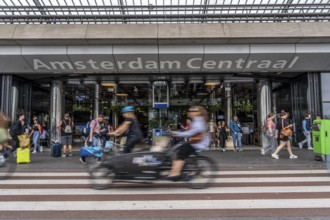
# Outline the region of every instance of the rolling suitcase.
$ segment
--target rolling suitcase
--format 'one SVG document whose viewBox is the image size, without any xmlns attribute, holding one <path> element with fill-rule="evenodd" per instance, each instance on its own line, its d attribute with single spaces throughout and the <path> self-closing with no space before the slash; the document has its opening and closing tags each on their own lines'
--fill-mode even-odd
<svg viewBox="0 0 330 220">
<path fill-rule="evenodd" d="M 17 154 L 16 159 L 17 164 L 24 163 L 30 163 L 30 148 L 17 148 L 16 153 Z"/>
<path fill-rule="evenodd" d="M 51 156 L 54 157 L 61 157 L 62 151 L 62 145 L 59 143 L 52 143 L 51 150 Z"/>
</svg>

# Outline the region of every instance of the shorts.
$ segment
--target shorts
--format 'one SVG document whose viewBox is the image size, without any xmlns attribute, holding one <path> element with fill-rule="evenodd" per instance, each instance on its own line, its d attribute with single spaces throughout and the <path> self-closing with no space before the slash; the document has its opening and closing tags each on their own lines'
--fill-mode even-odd
<svg viewBox="0 0 330 220">
<path fill-rule="evenodd" d="M 72 145 L 72 135 L 67 135 L 69 136 L 61 136 L 61 144 L 64 145 L 69 146 L 67 145 Z"/>
</svg>

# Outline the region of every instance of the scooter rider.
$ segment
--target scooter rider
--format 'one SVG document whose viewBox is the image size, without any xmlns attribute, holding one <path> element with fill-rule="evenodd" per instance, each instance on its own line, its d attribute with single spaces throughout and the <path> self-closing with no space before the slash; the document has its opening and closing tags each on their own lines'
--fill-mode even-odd
<svg viewBox="0 0 330 220">
<path fill-rule="evenodd" d="M 208 114 L 205 108 L 201 106 L 191 106 L 188 111 L 188 117 L 192 120 L 190 125 L 189 130 L 181 132 L 173 132 L 173 136 L 189 138 L 188 142 L 185 142 L 179 149 L 177 153 L 177 158 L 173 161 L 171 170 L 169 174 L 167 179 L 175 181 L 180 180 L 181 176 L 181 171 L 184 165 L 186 158 L 191 154 L 197 150 L 204 150 L 208 148 L 210 144 L 210 137 L 209 137 L 207 124 L 208 120 Z"/>
<path fill-rule="evenodd" d="M 123 123 L 114 131 L 113 132 L 109 132 L 109 135 L 119 136 L 126 132 L 127 130 L 127 138 L 124 149 L 124 153 L 131 153 L 133 148 L 134 148 L 135 144 L 139 143 L 143 138 L 143 134 L 136 116 L 134 107 L 132 106 L 126 106 L 122 108 L 121 112 L 123 116 L 125 119 Z"/>
</svg>

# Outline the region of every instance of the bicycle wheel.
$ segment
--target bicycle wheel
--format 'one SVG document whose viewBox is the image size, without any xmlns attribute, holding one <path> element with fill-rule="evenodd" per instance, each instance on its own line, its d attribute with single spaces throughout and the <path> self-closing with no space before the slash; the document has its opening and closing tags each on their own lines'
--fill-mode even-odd
<svg viewBox="0 0 330 220">
<path fill-rule="evenodd" d="M 5 150 L 0 152 L 0 180 L 6 179 L 10 177 L 14 172 L 16 168 L 16 162 L 15 157 L 14 157 L 12 152 L 8 150 Z"/>
<path fill-rule="evenodd" d="M 90 170 L 90 176 L 92 180 L 92 184 L 93 188 L 100 190 L 106 189 L 110 188 L 114 181 L 115 177 L 115 173 L 113 167 L 108 165 L 104 164 L 101 163 Z"/>
<path fill-rule="evenodd" d="M 216 169 L 215 163 L 209 158 L 202 156 L 198 156 L 190 158 L 186 161 L 184 168 L 182 172 L 184 180 L 187 181 L 187 186 L 190 188 L 197 189 L 201 189 L 209 187 L 214 181 L 213 176 Z"/>
</svg>

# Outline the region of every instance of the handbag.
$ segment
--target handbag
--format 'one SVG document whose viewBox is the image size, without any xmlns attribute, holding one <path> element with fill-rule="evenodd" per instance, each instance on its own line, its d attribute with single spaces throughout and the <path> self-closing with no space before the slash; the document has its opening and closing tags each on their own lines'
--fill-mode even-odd
<svg viewBox="0 0 330 220">
<path fill-rule="evenodd" d="M 9 140 L 10 139 L 6 128 L 2 128 L 1 126 L 0 131 L 0 143 L 3 143 Z"/>
<path fill-rule="evenodd" d="M 30 136 L 27 134 L 21 134 L 23 135 L 19 135 L 17 136 L 19 140 L 19 147 L 21 148 L 25 148 L 30 147 Z"/>
<path fill-rule="evenodd" d="M 189 142 L 195 144 L 193 143 L 197 143 L 200 142 L 203 138 L 203 133 L 198 133 L 189 138 Z"/>
<path fill-rule="evenodd" d="M 280 136 L 280 138 L 289 137 L 292 135 L 292 131 L 290 127 L 288 126 L 289 127 L 284 127 L 284 119 L 282 119 L 282 130 Z"/>
</svg>

